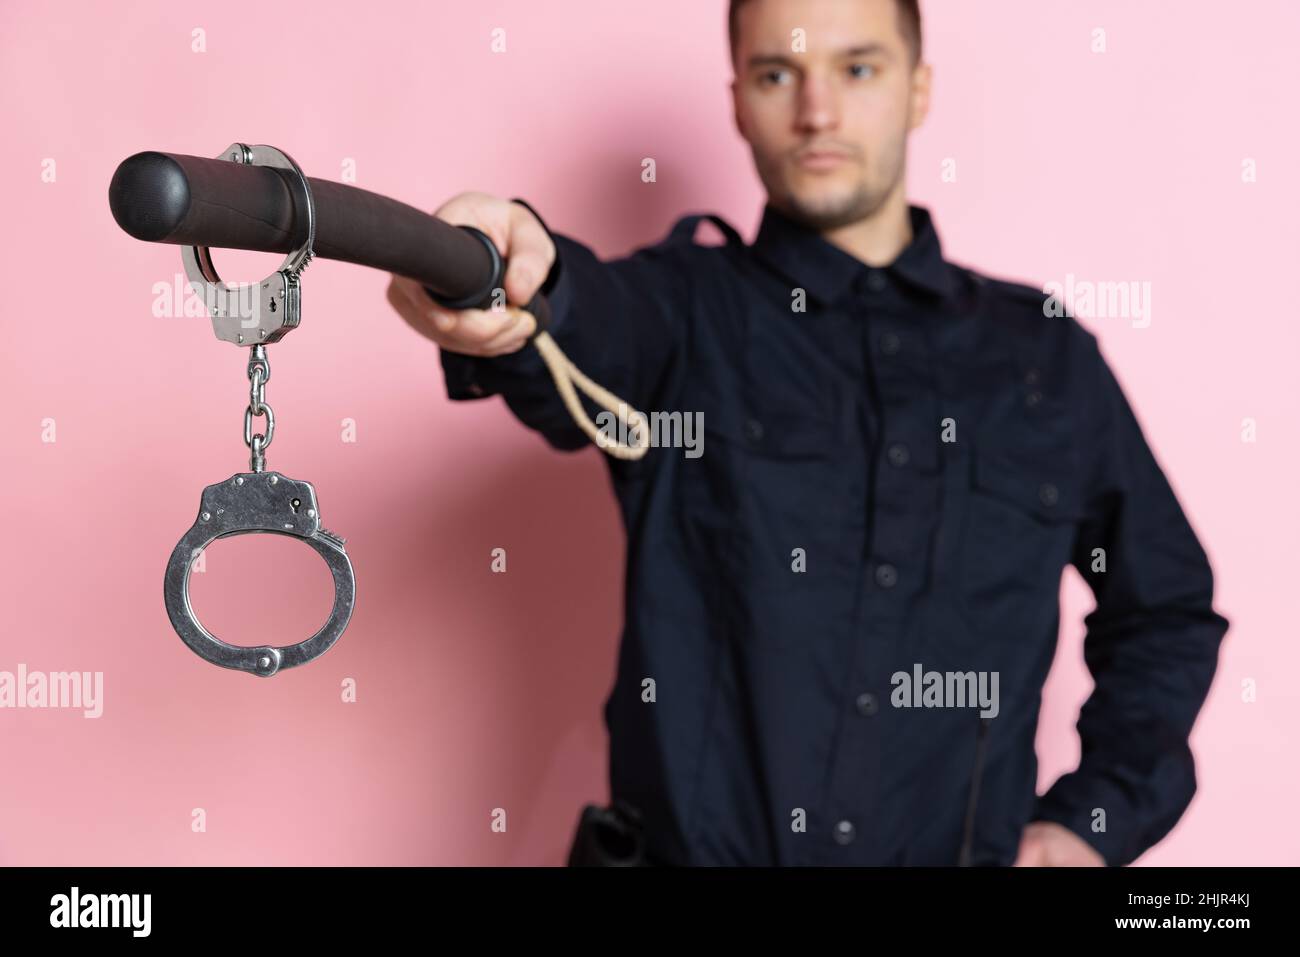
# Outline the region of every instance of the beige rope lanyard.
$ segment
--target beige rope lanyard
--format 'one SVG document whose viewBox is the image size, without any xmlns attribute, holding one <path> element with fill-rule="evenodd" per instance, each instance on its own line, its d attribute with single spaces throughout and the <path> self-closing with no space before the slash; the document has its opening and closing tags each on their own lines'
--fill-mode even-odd
<svg viewBox="0 0 1300 957">
<path fill-rule="evenodd" d="M 584 375 L 564 353 L 548 332 L 542 330 L 531 339 L 548 368 L 566 408 L 575 422 L 596 445 L 612 457 L 624 460 L 640 460 L 648 450 L 650 438 L 646 417 L 623 400 Z M 615 415 L 626 430 L 632 444 L 611 441 L 599 428 L 587 414 L 576 391 L 575 386 L 606 410 Z"/>
</svg>

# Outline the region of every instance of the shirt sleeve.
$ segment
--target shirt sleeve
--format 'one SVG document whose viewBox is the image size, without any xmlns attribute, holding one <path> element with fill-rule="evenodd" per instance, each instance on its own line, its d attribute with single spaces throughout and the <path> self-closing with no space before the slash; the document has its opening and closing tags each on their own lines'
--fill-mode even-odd
<svg viewBox="0 0 1300 957">
<path fill-rule="evenodd" d="M 1082 708 L 1077 726 L 1082 746 L 1079 768 L 1062 776 L 1039 800 L 1034 818 L 1063 824 L 1092 845 L 1110 865 L 1127 865 L 1163 838 L 1184 813 L 1196 790 L 1195 767 L 1187 740 L 1215 673 L 1219 647 L 1229 623 L 1213 609 L 1213 577 L 1208 560 L 1146 440 L 1122 389 L 1089 335 L 1089 385 L 1096 400 L 1089 439 L 1095 449 L 1086 516 L 1081 524 L 1072 563 L 1092 588 L 1097 607 L 1085 618 L 1084 658 L 1095 686 Z"/>
<path fill-rule="evenodd" d="M 538 216 L 556 246 L 556 259 L 541 289 L 551 306 L 550 335 L 580 371 L 639 410 L 647 412 L 663 403 L 666 372 L 685 337 L 689 303 L 687 276 L 677 242 L 669 238 L 619 259 L 603 262 L 588 247 L 571 237 L 551 231 Z M 560 450 L 574 450 L 591 442 L 572 420 L 538 351 L 531 342 L 513 353 L 492 357 L 468 356 L 440 349 L 448 398 L 466 401 L 500 394 L 516 417 Z M 597 411 L 587 402 L 588 414 Z M 529 204 L 516 200 L 534 213 Z"/>
</svg>

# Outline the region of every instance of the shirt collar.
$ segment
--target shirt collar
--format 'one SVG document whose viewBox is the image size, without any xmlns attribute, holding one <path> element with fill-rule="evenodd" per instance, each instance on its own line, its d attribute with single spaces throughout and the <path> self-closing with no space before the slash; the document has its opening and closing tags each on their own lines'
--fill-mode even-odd
<svg viewBox="0 0 1300 957">
<path fill-rule="evenodd" d="M 791 218 L 768 203 L 752 248 L 753 252 L 795 284 L 808 290 L 811 295 L 825 304 L 832 303 L 847 291 L 857 278 L 871 272 L 871 267 L 827 240 L 815 230 Z M 913 237 L 911 242 L 884 271 L 919 290 L 943 297 L 951 296 L 953 289 L 949 264 L 944 260 L 940 241 L 928 210 L 917 206 L 909 206 Z"/>
</svg>

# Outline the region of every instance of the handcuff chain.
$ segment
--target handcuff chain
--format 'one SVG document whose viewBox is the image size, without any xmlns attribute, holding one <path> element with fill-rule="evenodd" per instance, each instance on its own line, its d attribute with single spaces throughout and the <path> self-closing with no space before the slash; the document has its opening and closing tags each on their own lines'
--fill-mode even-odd
<svg viewBox="0 0 1300 957">
<path fill-rule="evenodd" d="M 275 424 L 273 408 L 265 401 L 265 385 L 269 380 L 271 372 L 265 346 L 260 343 L 250 347 L 247 375 L 250 380 L 250 399 L 244 417 L 244 441 L 250 450 L 250 471 L 257 473 L 265 470 L 265 451 L 273 440 Z M 266 416 L 266 433 L 252 433 L 252 421 L 255 416 Z"/>
</svg>

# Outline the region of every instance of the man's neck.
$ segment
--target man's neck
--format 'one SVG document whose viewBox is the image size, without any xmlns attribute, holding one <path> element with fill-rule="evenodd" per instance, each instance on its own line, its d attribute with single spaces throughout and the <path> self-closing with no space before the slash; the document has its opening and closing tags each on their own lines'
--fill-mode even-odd
<svg viewBox="0 0 1300 957">
<path fill-rule="evenodd" d="M 895 190 L 881 207 L 871 216 L 848 225 L 824 232 L 822 238 L 869 265 L 878 267 L 890 265 L 913 239 L 911 219 L 905 192 L 900 188 Z"/>
</svg>

